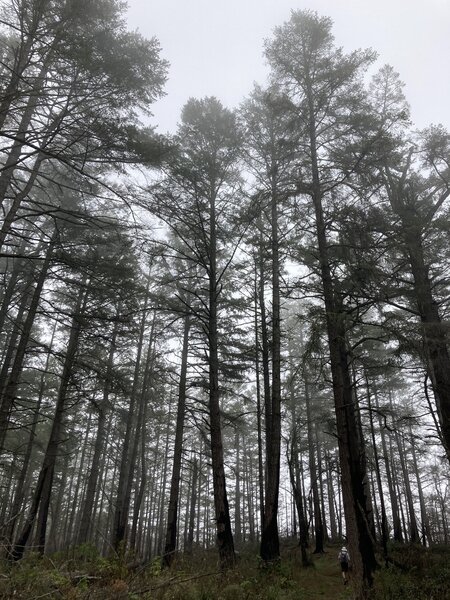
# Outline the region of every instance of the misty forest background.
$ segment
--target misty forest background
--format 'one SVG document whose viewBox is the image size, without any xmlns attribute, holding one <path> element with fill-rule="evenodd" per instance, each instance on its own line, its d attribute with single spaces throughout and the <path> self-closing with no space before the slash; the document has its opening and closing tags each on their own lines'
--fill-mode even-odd
<svg viewBox="0 0 450 600">
<path fill-rule="evenodd" d="M 347 542 L 352 557 L 355 590 L 370 587 L 379 564 L 389 564 L 391 541 L 427 546 L 450 542 L 449 463 L 450 459 L 449 254 L 450 137 L 440 124 L 418 132 L 411 122 L 400 76 L 368 49 L 347 53 L 334 44 L 331 19 L 306 11 L 296 11 L 266 39 L 263 59 L 270 65 L 269 81 L 251 90 L 234 111 L 215 98 L 189 99 L 181 112 L 177 134 L 162 136 L 149 126 L 152 103 L 162 96 L 169 69 L 157 40 L 126 30 L 123 3 L 113 0 L 3 0 L 0 25 L 1 287 L 0 312 L 0 513 L 1 553 L 14 562 L 33 551 L 48 554 L 89 543 L 103 556 L 128 556 L 144 565 L 158 556 L 168 568 L 177 554 L 217 547 L 222 570 L 235 565 L 237 548 L 257 542 L 263 564 L 278 561 L 281 537 L 297 536 L 304 566 L 329 543 Z"/>
</svg>

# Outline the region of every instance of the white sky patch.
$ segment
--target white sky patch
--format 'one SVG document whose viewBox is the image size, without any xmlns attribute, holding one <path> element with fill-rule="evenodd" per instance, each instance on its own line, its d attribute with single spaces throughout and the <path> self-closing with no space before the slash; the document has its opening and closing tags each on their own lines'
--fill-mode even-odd
<svg viewBox="0 0 450 600">
<path fill-rule="evenodd" d="M 161 43 L 163 55 L 171 64 L 165 97 L 153 106 L 154 122 L 161 133 L 175 130 L 181 109 L 189 97 L 217 96 L 227 107 L 237 106 L 251 90 L 254 81 L 263 83 L 267 73 L 263 52 L 263 39 L 270 37 L 274 28 L 289 19 L 291 9 L 311 9 L 333 20 L 336 43 L 347 51 L 371 47 L 379 53 L 379 66 L 389 62 L 398 72 L 405 83 L 405 92 L 412 109 L 412 117 L 416 127 L 423 128 L 432 123 L 441 123 L 450 130 L 450 78 L 448 74 L 448 65 L 450 54 L 450 0 L 329 0 L 189 0 L 129 0 L 128 22 L 131 29 L 137 29 L 146 37 L 156 36 Z"/>
</svg>

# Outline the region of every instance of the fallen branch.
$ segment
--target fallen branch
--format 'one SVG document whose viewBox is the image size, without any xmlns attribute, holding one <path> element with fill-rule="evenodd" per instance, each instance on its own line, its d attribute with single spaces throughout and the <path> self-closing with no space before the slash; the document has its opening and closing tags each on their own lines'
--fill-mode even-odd
<svg viewBox="0 0 450 600">
<path fill-rule="evenodd" d="M 178 580 L 174 577 L 157 586 L 151 587 L 136 591 L 137 592 L 133 592 L 137 594 L 142 594 L 162 588 L 172 584 L 179 585 L 179 584 L 209 576 L 219 575 L 223 572 L 219 571 L 215 571 L 217 572 L 206 573 L 199 575 L 194 576 L 187 578 Z"/>
<path fill-rule="evenodd" d="M 104 579 L 103 577 L 84 574 L 75 574 L 71 575 L 68 575 L 68 576 L 73 584 L 79 583 L 79 582 L 83 580 L 86 581 L 96 581 Z"/>
</svg>

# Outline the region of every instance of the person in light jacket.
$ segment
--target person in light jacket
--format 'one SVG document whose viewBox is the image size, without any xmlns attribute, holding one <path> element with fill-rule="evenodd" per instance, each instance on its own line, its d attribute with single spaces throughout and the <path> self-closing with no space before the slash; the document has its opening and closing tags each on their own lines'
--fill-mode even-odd
<svg viewBox="0 0 450 600">
<path fill-rule="evenodd" d="M 338 557 L 338 559 L 340 563 L 343 580 L 344 585 L 347 585 L 348 581 L 348 576 L 350 557 L 347 549 L 344 545 L 340 550 Z"/>
</svg>

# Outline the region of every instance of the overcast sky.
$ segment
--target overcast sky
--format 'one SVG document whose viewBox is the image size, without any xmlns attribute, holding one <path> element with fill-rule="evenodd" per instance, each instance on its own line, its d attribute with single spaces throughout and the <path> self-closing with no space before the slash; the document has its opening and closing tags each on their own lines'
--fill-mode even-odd
<svg viewBox="0 0 450 600">
<path fill-rule="evenodd" d="M 370 47 L 379 53 L 378 65 L 389 63 L 398 71 L 405 84 L 405 93 L 410 104 L 415 125 L 421 128 L 433 123 L 442 123 L 450 130 L 450 0 L 128 0 L 129 8 L 128 17 L 130 29 L 137 29 L 146 37 L 157 36 L 162 48 L 162 56 L 170 62 L 169 80 L 165 89 L 167 96 L 153 106 L 154 122 L 160 133 L 175 131 L 181 108 L 189 97 L 217 96 L 229 108 L 237 106 L 250 91 L 254 81 L 263 83 L 267 73 L 263 52 L 263 40 L 271 35 L 274 28 L 289 19 L 291 9 L 315 9 L 319 14 L 333 18 L 336 43 L 348 51 Z"/>
</svg>

